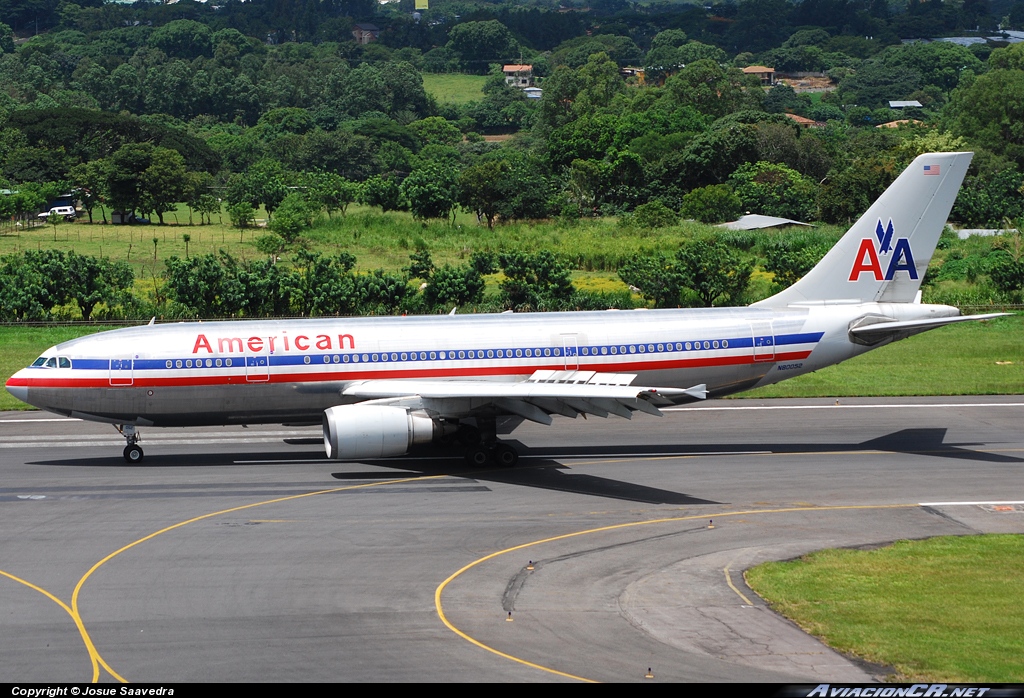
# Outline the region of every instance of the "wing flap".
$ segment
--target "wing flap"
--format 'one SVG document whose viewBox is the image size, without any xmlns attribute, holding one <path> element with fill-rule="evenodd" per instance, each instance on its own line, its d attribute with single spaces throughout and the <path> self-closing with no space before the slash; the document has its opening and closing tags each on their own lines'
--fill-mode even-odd
<svg viewBox="0 0 1024 698">
<path fill-rule="evenodd" d="M 635 410 L 656 416 L 663 416 L 657 405 L 673 405 L 672 397 L 707 398 L 707 387 L 703 384 L 684 389 L 631 386 L 636 374 L 605 374 L 583 371 L 557 371 L 545 370 L 536 372 L 526 381 L 442 380 L 369 380 L 351 383 L 341 391 L 344 396 L 363 398 L 378 404 L 416 405 L 434 414 L 460 417 L 488 407 L 547 426 L 552 422 L 552 413 L 574 418 L 579 414 L 607 417 L 611 414 L 630 419 Z"/>
<path fill-rule="evenodd" d="M 530 381 L 519 382 L 443 380 L 396 380 L 380 379 L 356 382 L 344 388 L 342 394 L 348 396 L 371 398 L 384 398 L 416 395 L 426 398 L 470 398 L 474 397 L 493 398 L 499 397 L 525 399 L 540 398 L 621 399 L 634 399 L 644 394 L 674 396 L 689 394 L 689 389 L 662 388 L 582 383 L 538 383 Z"/>
</svg>

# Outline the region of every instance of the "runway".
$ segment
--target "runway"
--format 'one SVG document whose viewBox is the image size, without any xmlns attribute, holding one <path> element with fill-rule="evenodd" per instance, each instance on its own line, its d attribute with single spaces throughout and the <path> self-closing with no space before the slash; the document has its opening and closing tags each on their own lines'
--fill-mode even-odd
<svg viewBox="0 0 1024 698">
<path fill-rule="evenodd" d="M 557 420 L 552 427 L 523 426 L 510 437 L 524 454 L 516 469 L 469 470 L 459 458 L 432 449 L 389 461 L 341 463 L 325 460 L 318 426 L 142 430 L 145 464 L 129 467 L 120 456 L 125 441 L 110 427 L 38 413 L 0 413 L 0 583 L 0 682 L 351 681 L 756 681 L 799 683 L 873 680 L 886 675 L 887 667 L 861 666 L 838 655 L 771 613 L 742 580 L 745 567 L 826 547 L 877 545 L 904 538 L 985 532 L 1024 532 L 1024 397 L 1006 396 L 885 399 L 716 401 L 654 417 Z"/>
</svg>

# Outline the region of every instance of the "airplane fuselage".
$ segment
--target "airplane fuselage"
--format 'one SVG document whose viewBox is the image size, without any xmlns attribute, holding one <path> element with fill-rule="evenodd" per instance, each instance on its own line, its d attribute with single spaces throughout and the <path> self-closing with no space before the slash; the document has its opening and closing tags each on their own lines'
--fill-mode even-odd
<svg viewBox="0 0 1024 698">
<path fill-rule="evenodd" d="M 46 354 L 63 360 L 53 367 L 35 366 L 20 370 L 8 383 L 8 389 L 22 400 L 52 412 L 110 423 L 163 426 L 191 426 L 238 423 L 319 422 L 325 408 L 360 401 L 341 392 L 356 381 L 418 379 L 521 381 L 542 370 L 635 374 L 635 384 L 682 388 L 706 383 L 709 398 L 722 396 L 791 378 L 841 361 L 873 348 L 852 340 L 847 329 L 861 317 L 908 320 L 958 315 L 955 307 L 874 303 L 816 305 L 783 309 L 748 308 L 318 319 L 167 324 L 115 330 L 65 342 Z M 689 396 L 677 396 L 674 403 L 693 401 Z"/>
</svg>

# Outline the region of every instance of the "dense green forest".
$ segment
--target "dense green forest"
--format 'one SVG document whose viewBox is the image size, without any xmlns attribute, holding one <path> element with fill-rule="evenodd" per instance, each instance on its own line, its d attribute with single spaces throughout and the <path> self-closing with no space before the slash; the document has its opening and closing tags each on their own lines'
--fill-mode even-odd
<svg viewBox="0 0 1024 698">
<path fill-rule="evenodd" d="M 1024 216 L 1024 46 L 999 31 L 1024 29 L 1024 1 L 755 0 L 699 5 L 666 2 L 505 3 L 433 1 L 431 9 L 414 13 L 411 0 L 381 4 L 364 0 L 163 4 L 4 0 L 0 4 L 0 195 L 0 247 L 62 194 L 72 193 L 89 224 L 128 215 L 165 225 L 165 215 L 187 206 L 189 224 L 204 225 L 223 218 L 239 229 L 261 226 L 252 243 L 255 262 L 211 255 L 205 264 L 234 279 L 287 277 L 255 307 L 212 292 L 223 315 L 427 311 L 452 303 L 483 303 L 483 276 L 502 283 L 496 307 L 544 308 L 725 303 L 748 299 L 751 274 L 767 273 L 766 290 L 794 281 L 823 253 L 829 235 L 757 240 L 681 230 L 679 250 L 617 260 L 612 271 L 639 293 L 632 298 L 572 298 L 573 259 L 539 256 L 539 250 L 477 249 L 460 265 L 358 273 L 344 253 L 313 261 L 310 241 L 320 229 L 365 225 L 344 220 L 350 204 L 408 213 L 416 221 L 452 221 L 457 211 L 471 212 L 487 229 L 529 221 L 565 228 L 585 219 L 610 218 L 638 234 L 692 219 L 712 224 L 748 212 L 841 224 L 859 215 L 915 155 L 928 151 L 970 149 L 977 154 L 951 217 L 966 227 L 996 226 Z M 111 260 L 45 256 L 41 250 L 0 259 L 0 315 L 8 319 L 42 318 L 70 302 L 87 319 L 97 302 L 69 297 L 70 280 L 59 290 L 52 274 L 83 264 L 109 295 L 99 306 L 165 312 L 198 258 L 166 260 L 160 286 L 142 299 L 128 273 Z M 1024 278 L 1020 236 L 950 251 L 945 277 L 980 287 L 972 298 L 1019 303 Z M 424 89 L 424 72 L 488 75 L 479 99 L 440 103 Z M 819 77 L 820 91 L 800 91 L 780 82 L 768 88 L 742 68 L 755 65 Z M 715 292 L 686 274 L 695 254 L 721 260 L 733 277 Z M 344 288 L 330 304 L 309 306 L 297 288 L 310 285 L 321 263 Z M 541 100 L 505 84 L 501 63 L 530 63 Z M 380 32 L 371 43 L 356 43 L 352 29 L 370 22 Z M 919 39 L 965 35 L 981 38 L 971 45 Z M 894 111 L 889 100 L 914 100 L 922 106 Z M 414 279 L 427 280 L 426 294 L 407 286 Z M 900 128 L 876 128 L 901 119 Z"/>
</svg>

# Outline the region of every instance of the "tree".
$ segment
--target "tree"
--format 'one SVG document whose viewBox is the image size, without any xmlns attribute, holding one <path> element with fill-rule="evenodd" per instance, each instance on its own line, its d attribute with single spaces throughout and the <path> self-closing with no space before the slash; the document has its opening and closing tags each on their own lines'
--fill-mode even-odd
<svg viewBox="0 0 1024 698">
<path fill-rule="evenodd" d="M 632 223 L 638 227 L 643 228 L 657 228 L 666 227 L 674 225 L 678 222 L 678 215 L 667 206 L 661 200 L 655 200 L 636 207 L 632 214 L 631 219 Z"/>
<path fill-rule="evenodd" d="M 920 75 L 923 84 L 936 86 L 947 93 L 957 87 L 962 74 L 978 74 L 984 72 L 985 66 L 968 48 L 953 43 L 952 42 L 920 42 L 890 46 L 877 57 L 878 61 L 891 70 L 906 69 Z"/>
<path fill-rule="evenodd" d="M 54 231 L 54 242 L 58 241 L 57 240 L 57 231 L 60 224 L 64 222 L 64 217 L 60 214 L 55 212 L 51 212 L 47 217 L 47 223 L 53 227 Z"/>
<path fill-rule="evenodd" d="M 504 162 L 493 160 L 479 163 L 463 169 L 459 177 L 459 203 L 466 210 L 486 219 L 488 228 L 493 228 L 493 224 L 506 193 L 504 189 L 504 176 L 509 168 Z"/>
<path fill-rule="evenodd" d="M 764 270 L 772 274 L 778 290 L 781 290 L 793 284 L 813 268 L 821 259 L 827 251 L 827 247 L 805 240 L 785 238 L 772 240 L 763 250 L 765 259 Z"/>
<path fill-rule="evenodd" d="M 43 285 L 41 274 L 25 255 L 10 255 L 0 259 L 0 319 L 19 321 L 30 320 L 40 320 L 45 318 L 51 306 Z"/>
<path fill-rule="evenodd" d="M 129 295 L 134 282 L 134 274 L 127 262 L 96 258 L 69 252 L 67 256 L 68 296 L 75 300 L 85 321 L 90 320 L 96 305 L 101 302 L 111 307 L 123 302 Z"/>
<path fill-rule="evenodd" d="M 193 20 L 182 19 L 171 21 L 155 30 L 150 37 L 149 44 L 160 49 L 169 56 L 191 60 L 201 55 L 212 55 L 212 31 L 207 25 Z"/>
<path fill-rule="evenodd" d="M 292 274 L 285 271 L 271 259 L 263 259 L 239 264 L 227 254 L 222 252 L 221 256 L 224 263 L 237 281 L 240 289 L 239 311 L 246 317 L 270 317 L 290 314 L 289 280 Z"/>
<path fill-rule="evenodd" d="M 698 238 L 685 243 L 676 254 L 676 266 L 682 286 L 691 290 L 704 307 L 711 307 L 717 301 L 721 300 L 727 305 L 739 305 L 740 298 L 745 291 L 753 270 L 753 262 L 743 262 L 737 253 L 723 243 L 712 238 Z"/>
<path fill-rule="evenodd" d="M 409 129 L 415 133 L 426 144 L 446 145 L 453 146 L 462 141 L 462 134 L 457 127 L 445 118 L 438 116 L 432 116 L 409 124 Z"/>
<path fill-rule="evenodd" d="M 453 50 L 443 46 L 434 48 L 426 52 L 423 56 L 423 71 L 430 73 L 454 73 L 459 71 L 459 55 Z"/>
<path fill-rule="evenodd" d="M 990 278 L 997 289 L 1006 293 L 1024 290 L 1024 250 L 1018 225 L 1018 231 L 1009 237 L 1009 243 L 993 255 L 994 259 L 990 264 Z"/>
<path fill-rule="evenodd" d="M 471 265 L 455 267 L 447 265 L 434 270 L 424 291 L 424 300 L 428 307 L 444 309 L 479 303 L 483 298 L 485 283 L 478 269 Z"/>
<path fill-rule="evenodd" d="M 400 188 L 402 195 L 409 204 L 414 217 L 418 219 L 439 218 L 447 219 L 457 204 L 459 196 L 458 185 L 458 171 L 454 166 L 433 162 L 413 171 L 403 182 Z"/>
<path fill-rule="evenodd" d="M 313 205 L 320 209 L 326 210 L 330 219 L 333 212 L 338 211 L 344 216 L 348 206 L 358 198 L 359 192 L 359 185 L 338 174 L 331 172 L 316 171 L 318 172 L 307 172 L 302 175 L 302 180 L 305 186 L 305 198 Z"/>
<path fill-rule="evenodd" d="M 402 307 L 411 294 L 407 278 L 378 269 L 368 274 L 354 275 L 357 296 L 360 302 L 360 313 L 365 314 L 392 314 Z"/>
<path fill-rule="evenodd" d="M 663 48 L 677 48 L 687 43 L 688 39 L 686 33 L 678 29 L 667 29 L 656 34 L 651 42 L 651 46 L 652 50 Z"/>
<path fill-rule="evenodd" d="M 156 212 L 161 225 L 164 224 L 163 213 L 174 210 L 176 204 L 185 198 L 188 181 L 184 158 L 177 151 L 158 147 L 153 149 L 148 166 L 141 174 L 141 184 L 148 208 Z"/>
<path fill-rule="evenodd" d="M 107 172 L 106 174 L 107 161 L 102 159 L 86 163 L 82 163 L 71 168 L 69 172 L 69 178 L 81 203 L 83 208 L 87 213 L 90 225 L 93 221 L 93 210 L 98 204 L 102 209 L 104 222 L 106 222 L 105 210 L 102 205 L 106 200 Z"/>
<path fill-rule="evenodd" d="M 412 278 L 417 278 L 425 280 L 429 279 L 435 268 L 429 250 L 425 247 L 420 247 L 410 255 L 410 265 L 403 270 Z"/>
<path fill-rule="evenodd" d="M 232 316 L 240 309 L 242 300 L 241 286 L 236 279 L 232 278 L 216 256 L 211 254 L 183 260 L 174 255 L 166 260 L 165 283 L 168 297 L 199 317 L 208 318 Z"/>
<path fill-rule="evenodd" d="M 301 233 L 312 226 L 314 219 L 318 213 L 318 209 L 313 205 L 301 194 L 297 192 L 290 192 L 282 201 L 269 225 L 270 229 L 290 244 L 295 242 Z"/>
<path fill-rule="evenodd" d="M 905 66 L 888 66 L 880 61 L 868 61 L 858 70 L 841 81 L 839 89 L 839 94 L 845 104 L 866 107 L 870 109 L 886 106 L 889 100 L 904 100 L 922 87 L 922 77 L 917 71 Z"/>
<path fill-rule="evenodd" d="M 666 81 L 665 88 L 678 104 L 692 106 L 703 114 L 719 117 L 743 109 L 759 108 L 763 93 L 759 84 L 755 85 L 737 68 L 722 68 L 714 60 L 702 59 L 690 64 Z"/>
<path fill-rule="evenodd" d="M 876 157 L 854 161 L 849 167 L 829 177 L 822 186 L 818 196 L 820 219 L 826 222 L 834 223 L 851 222 L 861 215 L 871 204 L 895 179 L 898 173 L 895 163 L 889 158 Z"/>
<path fill-rule="evenodd" d="M 1020 168 L 1024 169 L 1024 70 L 996 69 L 978 77 L 970 86 L 954 91 L 946 117 L 955 133 L 974 143 L 1013 160 Z"/>
<path fill-rule="evenodd" d="M 685 218 L 692 218 L 705 223 L 716 223 L 732 220 L 739 216 L 743 209 L 741 200 L 728 185 L 722 184 L 695 189 L 685 195 L 682 200 L 681 215 Z"/>
<path fill-rule="evenodd" d="M 376 175 L 368 179 L 363 183 L 360 196 L 362 203 L 369 206 L 377 206 L 381 208 L 382 212 L 403 210 L 407 208 L 399 183 L 393 177 Z"/>
<path fill-rule="evenodd" d="M 339 82 L 337 98 L 333 102 L 338 112 L 355 117 L 372 112 L 379 112 L 391 117 L 400 117 L 404 124 L 428 114 L 428 101 L 420 73 L 410 63 L 387 61 L 379 64 L 364 63 L 344 75 Z"/>
<path fill-rule="evenodd" d="M 355 256 L 344 252 L 332 257 L 326 257 L 320 253 L 300 249 L 296 253 L 292 263 L 297 273 L 288 279 L 289 291 L 293 311 L 305 316 L 315 316 L 339 314 L 356 314 L 360 308 L 361 298 L 354 276 L 350 273 L 356 262 Z"/>
<path fill-rule="evenodd" d="M 464 71 L 479 74 L 486 74 L 490 63 L 502 63 L 519 54 L 519 45 L 510 31 L 500 22 L 496 20 L 464 22 L 453 27 L 448 34 L 449 40 L 446 48 L 457 53 Z"/>
<path fill-rule="evenodd" d="M 245 228 L 255 225 L 255 216 L 256 210 L 248 201 L 242 201 L 228 205 L 227 211 L 232 227 Z"/>
<path fill-rule="evenodd" d="M 535 163 L 526 158 L 503 157 L 483 161 L 464 169 L 459 178 L 459 203 L 466 210 L 486 219 L 489 228 L 493 227 L 494 220 L 499 217 L 504 220 L 517 220 L 541 218 L 548 214 L 548 201 L 550 197 L 550 188 L 547 179 L 541 175 Z"/>
<path fill-rule="evenodd" d="M 1005 218 L 1024 218 L 1024 175 L 1013 168 L 1007 168 L 993 175 L 967 177 L 957 197 L 951 216 L 955 220 L 969 226 L 983 227 L 1000 225 Z"/>
<path fill-rule="evenodd" d="M 633 289 L 637 289 L 646 299 L 653 301 L 656 308 L 665 308 L 678 307 L 682 288 L 682 280 L 674 262 L 663 255 L 645 256 L 637 255 L 630 259 L 618 269 L 618 276 Z"/>
<path fill-rule="evenodd" d="M 204 203 L 209 203 L 202 198 L 210 196 L 209 190 L 213 183 L 212 176 L 204 172 L 186 172 L 182 185 L 181 198 L 189 208 L 189 225 L 193 225 L 193 212 L 200 212 L 200 224 L 203 224 L 206 213 L 204 209 Z"/>
<path fill-rule="evenodd" d="M 590 113 L 609 104 L 614 96 L 625 89 L 625 84 L 619 72 L 618 66 L 604 51 L 590 55 L 585 65 L 581 66 L 577 72 L 580 89 L 576 96 L 577 102 L 573 108 L 576 115 Z"/>
<path fill-rule="evenodd" d="M 499 255 L 498 262 L 506 278 L 501 284 L 504 305 L 514 309 L 537 309 L 553 306 L 557 307 L 571 296 L 573 290 L 569 268 L 550 251 L 542 251 L 532 255 L 521 252 L 503 253 Z"/>
<path fill-rule="evenodd" d="M 106 187 L 112 208 L 126 212 L 134 212 L 142 209 L 146 202 L 147 192 L 145 185 L 144 174 L 151 163 L 153 147 L 150 143 L 129 143 L 119 148 L 109 159 L 109 166 L 105 169 L 106 177 Z"/>
<path fill-rule="evenodd" d="M 816 202 L 817 186 L 812 180 L 783 165 L 764 162 L 753 164 L 747 163 L 736 170 L 730 178 L 730 182 L 744 209 L 755 213 L 804 221 L 815 219 L 817 210 Z"/>
</svg>

